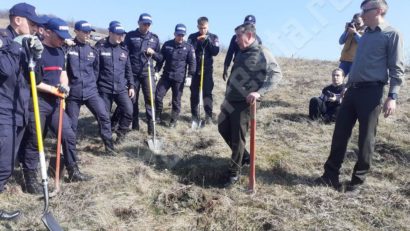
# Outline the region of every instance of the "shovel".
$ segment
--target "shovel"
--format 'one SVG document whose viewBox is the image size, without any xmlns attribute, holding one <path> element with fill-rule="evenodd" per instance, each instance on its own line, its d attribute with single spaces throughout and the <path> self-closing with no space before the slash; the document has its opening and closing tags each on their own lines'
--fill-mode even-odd
<svg viewBox="0 0 410 231">
<path fill-rule="evenodd" d="M 153 91 L 152 80 L 150 64 L 151 64 L 150 59 L 149 57 L 148 60 L 148 72 L 150 96 L 151 109 L 152 113 L 153 128 L 153 132 L 152 139 L 148 139 L 147 142 L 150 149 L 151 150 L 155 153 L 157 153 L 161 151 L 161 143 L 156 137 L 156 120 L 155 109 Z"/>
<path fill-rule="evenodd" d="M 256 147 L 255 146 L 256 126 L 256 103 L 254 103 L 250 105 L 251 109 L 250 114 L 250 160 L 249 183 L 248 190 L 249 193 L 256 193 L 255 187 L 256 185 L 255 163 L 255 155 L 256 155 L 255 151 Z"/>
<path fill-rule="evenodd" d="M 48 210 L 49 204 L 48 180 L 46 168 L 45 156 L 43 142 L 39 109 L 35 74 L 34 70 L 35 66 L 35 62 L 30 51 L 30 38 L 24 38 L 22 42 L 27 55 L 29 64 L 28 63 L 30 78 L 32 95 L 34 111 L 36 132 L 38 144 L 39 157 L 40 161 L 41 173 L 43 187 L 44 201 L 44 207 L 43 214 L 41 219 L 44 224 L 48 230 L 57 231 L 63 230 L 55 219 L 51 212 Z"/>
<path fill-rule="evenodd" d="M 203 49 L 201 57 L 201 68 L 200 77 L 199 96 L 199 100 L 198 117 L 199 117 L 197 121 L 196 118 L 193 119 L 191 127 L 193 129 L 203 128 L 205 125 L 205 121 L 201 119 L 201 109 L 202 109 L 204 104 L 203 99 L 203 88 L 204 70 L 204 62 L 205 54 L 204 56 L 205 50 Z"/>
<path fill-rule="evenodd" d="M 57 144 L 55 166 L 55 191 L 51 192 L 49 196 L 52 197 L 56 196 L 60 191 L 60 159 L 61 161 L 60 155 L 62 152 L 62 148 L 61 144 L 62 140 L 62 135 L 63 119 L 65 104 L 64 98 L 60 98 L 59 113 L 59 120 L 57 136 Z"/>
</svg>

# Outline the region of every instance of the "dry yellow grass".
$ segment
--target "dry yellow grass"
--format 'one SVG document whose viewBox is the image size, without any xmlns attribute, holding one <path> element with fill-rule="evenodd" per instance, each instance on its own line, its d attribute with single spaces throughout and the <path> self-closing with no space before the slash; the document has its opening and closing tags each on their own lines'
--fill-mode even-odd
<svg viewBox="0 0 410 231">
<path fill-rule="evenodd" d="M 159 138 L 164 142 L 162 153 L 152 153 L 146 146 L 146 125 L 141 123 L 141 131 L 130 133 L 126 142 L 118 147 L 119 155 L 115 157 L 104 156 L 95 120 L 85 108 L 81 114 L 78 147 L 82 171 L 93 175 L 95 179 L 86 183 L 62 183 L 62 193 L 51 199 L 50 209 L 65 230 L 409 230 L 410 192 L 410 152 L 410 96 L 406 87 L 401 91 L 398 112 L 389 119 L 380 118 L 373 168 L 368 178 L 369 187 L 362 193 L 354 197 L 328 188 L 312 186 L 312 181 L 322 173 L 322 166 L 329 152 L 333 126 L 309 121 L 307 117 L 307 105 L 310 97 L 318 95 L 323 87 L 330 82 L 330 72 L 338 63 L 325 61 L 279 58 L 279 62 L 283 71 L 284 77 L 278 88 L 269 93 L 258 112 L 257 137 L 257 194 L 252 196 L 246 193 L 248 168 L 243 169 L 241 183 L 232 189 L 224 189 L 220 187 L 222 175 L 225 171 L 230 157 L 229 149 L 217 132 L 217 125 L 212 125 L 198 131 L 190 130 L 189 89 L 184 88 L 182 117 L 175 130 L 158 125 Z M 10 182 L 8 191 L 0 195 L 1 207 L 9 210 L 20 208 L 24 214 L 15 222 L 0 222 L 0 230 L 44 230 L 40 220 L 43 203 L 35 197 L 22 192 L 17 178 Z M 215 61 L 214 111 L 218 114 L 225 88 L 221 71 L 224 54 L 220 54 Z M 342 173 L 342 180 L 348 180 L 354 163 L 358 131 L 354 131 Z M 165 118 L 170 112 L 170 92 L 165 101 Z M 53 155 L 55 146 L 48 140 L 47 155 Z"/>
</svg>

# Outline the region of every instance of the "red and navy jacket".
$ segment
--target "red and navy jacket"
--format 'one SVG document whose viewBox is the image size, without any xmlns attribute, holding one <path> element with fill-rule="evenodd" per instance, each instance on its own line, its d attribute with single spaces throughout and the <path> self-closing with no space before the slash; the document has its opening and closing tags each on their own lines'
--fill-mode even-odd
<svg viewBox="0 0 410 231">
<path fill-rule="evenodd" d="M 187 73 L 194 76 L 196 69 L 195 51 L 191 45 L 184 41 L 181 43 L 176 43 L 175 40 L 169 40 L 162 45 L 161 52 L 161 60 L 157 64 L 155 68 L 158 73 L 164 64 L 165 61 L 163 76 L 178 82 L 183 82 L 185 78 L 185 74 L 187 70 L 187 64 L 189 68 Z"/>
<path fill-rule="evenodd" d="M 69 80 L 70 93 L 68 99 L 82 100 L 86 100 L 98 94 L 97 84 L 97 80 L 99 65 L 98 51 L 93 47 L 88 44 L 84 44 L 75 39 L 74 41 L 76 45 L 68 48 L 66 52 L 66 57 L 67 65 L 66 67 Z"/>
<path fill-rule="evenodd" d="M 23 126 L 27 124 L 29 115 L 28 108 L 30 97 L 30 92 L 28 82 L 27 64 L 24 51 L 20 45 L 12 40 L 18 35 L 10 25 L 5 29 L 0 29 L 0 124 L 19 126 Z"/>
<path fill-rule="evenodd" d="M 156 53 L 152 57 L 156 62 L 160 61 L 161 57 L 160 56 L 160 44 L 159 39 L 157 35 L 149 31 L 145 34 L 142 34 L 138 29 L 133 31 L 128 32 L 125 37 L 124 42 L 128 49 L 129 50 L 132 68 L 134 75 L 140 78 L 146 77 L 148 68 L 147 64 L 148 60 L 145 54 L 148 48 L 153 49 Z M 153 62 L 151 62 L 151 70 L 154 70 Z"/>
<path fill-rule="evenodd" d="M 108 40 L 98 48 L 97 47 L 99 59 L 99 72 L 97 80 L 98 91 L 111 94 L 118 94 L 122 93 L 130 88 L 133 88 L 134 84 L 129 54 L 127 48 L 121 45 L 113 45 Z"/>
<path fill-rule="evenodd" d="M 36 69 L 36 75 L 42 77 L 42 82 L 49 85 L 56 86 L 60 84 L 60 78 L 61 74 L 65 69 L 65 56 L 64 52 L 62 48 L 56 48 L 50 47 L 44 44 L 43 43 L 44 48 L 41 59 L 37 62 Z M 50 102 L 59 102 L 59 98 L 54 95 L 50 93 L 39 92 L 39 97 Z"/>
<path fill-rule="evenodd" d="M 197 33 L 190 34 L 187 41 L 192 45 L 195 50 L 196 55 L 197 67 L 197 71 L 199 71 L 201 67 L 201 57 L 203 52 L 205 52 L 204 55 L 204 66 L 207 70 L 211 71 L 213 68 L 213 56 L 216 56 L 219 52 L 220 48 L 219 47 L 219 41 L 217 35 L 208 32 L 207 34 L 207 38 L 203 41 L 201 41 L 197 39 L 201 34 L 199 32 L 195 32 Z"/>
</svg>

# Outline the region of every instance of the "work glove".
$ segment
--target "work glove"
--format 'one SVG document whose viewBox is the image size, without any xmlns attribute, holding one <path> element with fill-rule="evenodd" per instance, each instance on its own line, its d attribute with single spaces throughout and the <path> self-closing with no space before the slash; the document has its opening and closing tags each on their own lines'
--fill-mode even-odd
<svg viewBox="0 0 410 231">
<path fill-rule="evenodd" d="M 224 66 L 223 73 L 223 79 L 225 82 L 228 76 L 228 72 L 227 74 L 228 68 L 227 66 Z"/>
<path fill-rule="evenodd" d="M 185 79 L 185 85 L 186 87 L 190 87 L 192 82 L 192 75 L 188 75 Z"/>
<path fill-rule="evenodd" d="M 13 40 L 23 46 L 23 41 L 25 38 L 28 39 L 29 44 L 29 50 L 30 54 L 27 54 L 32 56 L 34 61 L 38 61 L 41 57 L 42 51 L 43 53 L 44 48 L 42 43 L 37 36 L 31 35 L 22 35 L 18 36 Z"/>
<path fill-rule="evenodd" d="M 73 41 L 75 40 L 69 39 L 65 39 L 64 42 L 67 46 L 74 46 L 77 44 Z"/>
<path fill-rule="evenodd" d="M 157 72 L 155 72 L 154 77 L 155 82 L 157 82 L 160 78 L 160 74 Z"/>
<path fill-rule="evenodd" d="M 68 97 L 70 91 L 70 87 L 66 85 L 62 84 L 58 84 L 56 87 L 60 93 L 64 94 L 66 98 L 67 97 Z"/>
<path fill-rule="evenodd" d="M 150 48 L 147 48 L 146 52 L 145 52 L 147 56 L 151 56 L 155 54 L 156 53 L 154 49 L 153 51 L 153 49 L 149 47 Z"/>
<path fill-rule="evenodd" d="M 64 98 L 63 99 L 67 98 L 67 95 L 61 92 L 60 92 L 58 87 L 52 87 L 51 92 L 52 94 L 60 98 Z"/>
</svg>

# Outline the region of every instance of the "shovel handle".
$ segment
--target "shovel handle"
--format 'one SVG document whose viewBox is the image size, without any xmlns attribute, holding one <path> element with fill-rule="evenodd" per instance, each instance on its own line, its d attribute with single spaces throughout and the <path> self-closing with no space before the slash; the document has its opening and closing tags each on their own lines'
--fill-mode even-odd
<svg viewBox="0 0 410 231">
<path fill-rule="evenodd" d="M 256 153 L 255 151 L 256 147 L 255 143 L 256 131 L 256 103 L 254 103 L 250 105 L 250 161 L 249 182 L 249 191 L 254 192 L 255 192 L 256 181 L 255 160 Z"/>
<path fill-rule="evenodd" d="M 65 104 L 65 102 L 63 98 L 60 99 L 59 112 L 59 118 L 58 129 L 57 140 L 56 159 L 55 179 L 55 186 L 57 191 L 61 190 L 60 189 L 60 185 L 59 181 L 60 177 L 60 155 L 62 148 L 61 150 L 62 135 L 63 119 Z"/>
</svg>

